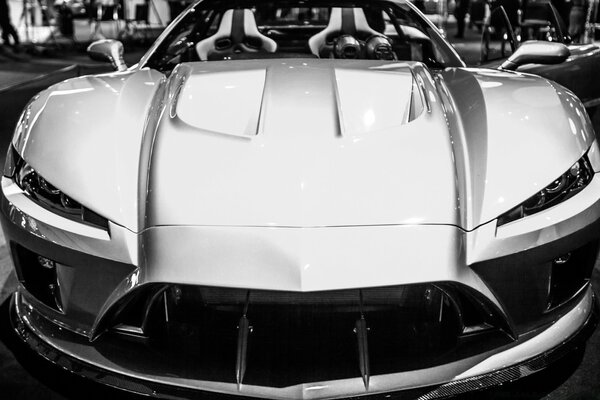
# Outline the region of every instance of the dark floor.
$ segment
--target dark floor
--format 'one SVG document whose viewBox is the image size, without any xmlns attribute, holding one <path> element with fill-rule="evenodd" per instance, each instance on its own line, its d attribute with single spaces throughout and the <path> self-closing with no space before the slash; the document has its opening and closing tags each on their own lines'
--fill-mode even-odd
<svg viewBox="0 0 600 400">
<path fill-rule="evenodd" d="M 9 142 L 13 127 L 23 106 L 32 95 L 53 83 L 87 71 L 97 71 L 110 68 L 89 60 L 81 52 L 57 52 L 38 55 L 0 51 L 0 165 L 4 164 L 4 152 Z M 492 398 L 497 399 L 543 399 L 547 400 L 570 399 L 590 399 L 600 400 L 600 328 L 589 340 L 586 348 L 574 353 L 551 368 L 515 384 L 509 384 L 493 390 L 462 397 L 468 399 Z M 35 366 L 28 371 L 23 368 L 4 344 L 0 341 L 0 399 L 50 399 L 54 400 L 65 399 L 123 397 L 102 390 L 79 380 L 65 380 Z M 15 289 L 16 281 L 3 235 L 0 230 L 0 304 Z M 477 64 L 479 49 L 479 34 L 475 31 L 468 31 L 465 38 L 455 43 L 456 50 L 472 64 Z M 600 288 L 600 260 L 598 260 L 594 271 L 593 282 L 596 288 Z M 141 50 L 137 49 L 126 58 L 131 63 L 140 58 Z M 6 319 L 0 319 L 0 327 L 6 323 Z M 32 375 L 44 381 L 44 385 Z"/>
</svg>

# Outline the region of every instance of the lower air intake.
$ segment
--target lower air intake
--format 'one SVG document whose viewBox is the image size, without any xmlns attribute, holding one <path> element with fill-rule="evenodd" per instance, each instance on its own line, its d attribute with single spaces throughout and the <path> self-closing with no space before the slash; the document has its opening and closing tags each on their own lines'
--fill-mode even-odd
<svg viewBox="0 0 600 400">
<path fill-rule="evenodd" d="M 190 379 L 274 387 L 284 387 L 303 383 L 361 377 L 368 388 L 370 376 L 425 368 L 453 361 L 508 343 L 512 340 L 507 327 L 495 308 L 471 289 L 458 284 L 441 282 L 390 287 L 302 293 L 174 285 L 152 285 L 142 288 L 115 307 L 112 316 L 104 323 L 108 330 L 94 344 L 110 360 L 136 368 L 143 364 L 148 370 Z"/>
</svg>

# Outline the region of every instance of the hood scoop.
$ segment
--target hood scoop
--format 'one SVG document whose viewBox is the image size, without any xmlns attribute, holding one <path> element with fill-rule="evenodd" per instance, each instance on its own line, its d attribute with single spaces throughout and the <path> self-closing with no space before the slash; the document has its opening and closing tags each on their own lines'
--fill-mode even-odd
<svg viewBox="0 0 600 400">
<path fill-rule="evenodd" d="M 370 133 L 394 128 L 409 122 L 411 98 L 419 93 L 413 93 L 413 75 L 409 72 L 400 73 L 396 72 L 371 71 L 344 69 L 336 69 L 335 73 L 340 122 L 342 129 L 342 135 L 349 136 L 362 136 Z"/>
<path fill-rule="evenodd" d="M 402 125 L 416 118 L 423 108 L 422 96 L 409 68 L 400 63 L 396 69 L 361 68 L 335 67 L 320 62 L 283 62 L 239 70 L 232 67 L 232 62 L 203 64 L 201 68 L 189 68 L 186 77 L 182 79 L 176 106 L 176 114 L 181 121 L 195 128 L 208 132 L 245 137 L 253 137 L 260 134 L 317 134 L 324 131 L 340 136 L 360 137 L 379 131 L 386 131 Z"/>
<path fill-rule="evenodd" d="M 155 136 L 148 187 L 146 226 L 183 225 L 298 227 L 329 227 L 404 224 L 455 224 L 457 217 L 456 178 L 445 115 L 439 111 L 436 91 L 427 92 L 428 98 L 424 98 L 421 78 L 428 79 L 417 65 L 368 60 L 319 60 L 301 59 L 271 60 L 193 63 L 179 65 L 169 80 L 167 113 L 163 113 Z"/>
<path fill-rule="evenodd" d="M 258 125 L 265 83 L 265 69 L 252 70 L 204 73 L 193 75 L 184 81 L 177 105 L 177 115 L 183 122 L 200 129 L 212 132 L 240 136 L 253 136 L 257 134 Z"/>
</svg>

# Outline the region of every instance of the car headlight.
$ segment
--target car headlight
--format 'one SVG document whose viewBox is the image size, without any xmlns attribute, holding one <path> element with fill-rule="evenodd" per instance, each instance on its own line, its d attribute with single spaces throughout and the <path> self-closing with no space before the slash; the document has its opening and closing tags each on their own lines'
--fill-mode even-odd
<svg viewBox="0 0 600 400">
<path fill-rule="evenodd" d="M 13 179 L 16 184 L 34 201 L 41 206 L 61 216 L 77 221 L 105 229 L 108 229 L 108 220 L 88 209 L 61 191 L 45 179 L 26 162 L 20 156 L 11 145 L 6 160 L 4 171 L 4 175 Z"/>
<path fill-rule="evenodd" d="M 563 174 L 543 189 L 516 207 L 499 217 L 497 225 L 499 226 L 544 210 L 560 203 L 571 197 L 580 191 L 589 184 L 594 174 L 587 154 L 582 157 Z"/>
</svg>

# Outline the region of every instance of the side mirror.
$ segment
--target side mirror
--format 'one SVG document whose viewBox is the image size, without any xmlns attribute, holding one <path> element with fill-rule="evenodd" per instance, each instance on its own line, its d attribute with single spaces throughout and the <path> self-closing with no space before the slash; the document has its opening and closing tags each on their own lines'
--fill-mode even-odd
<svg viewBox="0 0 600 400">
<path fill-rule="evenodd" d="M 509 70 L 516 70 L 519 66 L 532 63 L 537 64 L 558 64 L 564 62 L 570 55 L 570 50 L 564 44 L 555 42 L 537 41 L 526 41 L 500 66 L 500 69 Z"/>
<path fill-rule="evenodd" d="M 87 52 L 91 59 L 101 61 L 110 62 L 118 72 L 125 71 L 127 68 L 123 58 L 123 51 L 124 53 L 123 45 L 120 41 L 108 39 L 104 39 L 93 42 L 87 47 Z"/>
</svg>

